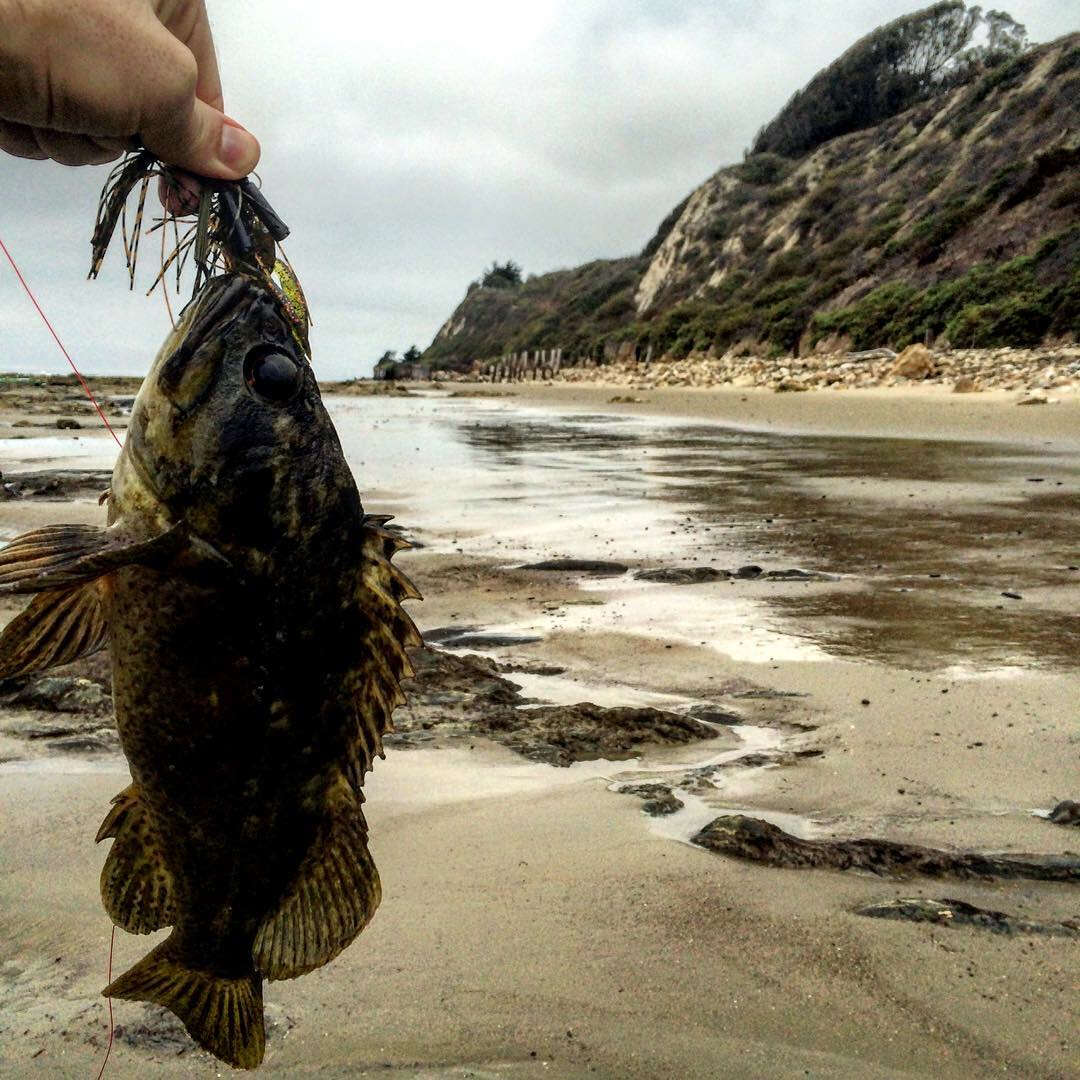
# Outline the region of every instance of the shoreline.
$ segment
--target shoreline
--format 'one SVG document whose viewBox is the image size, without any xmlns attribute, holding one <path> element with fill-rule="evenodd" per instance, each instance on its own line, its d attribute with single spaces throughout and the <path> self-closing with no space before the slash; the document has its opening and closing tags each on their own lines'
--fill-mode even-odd
<svg viewBox="0 0 1080 1080">
<path fill-rule="evenodd" d="M 780 393 L 759 387 L 666 387 L 622 393 L 622 387 L 602 382 L 527 382 L 504 384 L 456 383 L 422 384 L 465 393 L 470 396 L 516 399 L 519 403 L 578 412 L 589 411 L 668 418 L 686 422 L 698 420 L 753 430 L 789 433 L 849 435 L 877 438 L 910 438 L 1042 444 L 1051 441 L 1063 448 L 1080 449 L 1080 394 L 1052 395 L 1047 405 L 1019 407 L 1016 403 L 1023 395 L 1008 390 L 988 390 L 960 396 L 941 386 L 872 387 L 839 391 L 813 390 L 803 393 Z M 627 395 L 640 400 L 622 401 Z"/>
</svg>

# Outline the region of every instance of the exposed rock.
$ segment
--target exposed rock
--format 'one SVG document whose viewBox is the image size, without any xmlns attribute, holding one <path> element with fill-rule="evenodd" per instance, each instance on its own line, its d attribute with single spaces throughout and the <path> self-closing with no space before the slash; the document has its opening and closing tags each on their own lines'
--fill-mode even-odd
<svg viewBox="0 0 1080 1080">
<path fill-rule="evenodd" d="M 1058 803 L 1049 813 L 1048 820 L 1057 824 L 1069 826 L 1080 826 L 1080 802 L 1065 800 Z"/>
<path fill-rule="evenodd" d="M 919 344 L 911 344 L 901 352 L 890 369 L 890 375 L 913 379 L 922 379 L 929 375 L 933 372 L 935 364 L 933 354 L 926 346 Z"/>
<path fill-rule="evenodd" d="M 563 766 L 578 760 L 627 758 L 648 744 L 678 744 L 718 737 L 716 731 L 692 718 L 651 708 L 606 708 L 587 702 L 566 706 L 546 705 L 520 709 L 531 701 L 521 696 L 519 685 L 503 678 L 492 660 L 474 655 L 458 655 L 421 647 L 410 652 L 417 674 L 405 684 L 409 702 L 394 714 L 396 734 L 386 737 L 387 745 L 429 744 L 437 737 L 485 736 L 508 746 L 530 759 Z"/>
<path fill-rule="evenodd" d="M 523 565 L 519 569 L 558 572 L 571 572 L 586 573 L 596 576 L 618 576 L 626 573 L 629 568 L 621 563 L 596 560 L 562 559 L 554 559 Z"/>
<path fill-rule="evenodd" d="M 1034 390 L 1026 395 L 1016 402 L 1017 405 L 1043 405 L 1048 404 L 1049 400 L 1046 394 L 1040 390 Z"/>
<path fill-rule="evenodd" d="M 763 576 L 768 580 L 787 581 L 831 580 L 832 576 L 799 568 L 791 568 L 791 569 L 767 571 Z"/>
<path fill-rule="evenodd" d="M 649 744 L 683 744 L 716 737 L 716 732 L 691 718 L 648 707 L 600 707 L 588 701 L 573 705 L 543 706 L 485 717 L 480 729 L 531 759 L 565 767 L 575 761 L 602 758 L 615 760 L 630 757 Z"/>
<path fill-rule="evenodd" d="M 731 575 L 729 571 L 708 566 L 686 566 L 637 571 L 634 576 L 637 579 L 652 582 L 679 585 L 703 583 L 729 578 Z"/>
<path fill-rule="evenodd" d="M 475 648 L 480 649 L 510 647 L 536 643 L 543 640 L 541 636 L 533 635 L 498 634 L 494 633 L 468 632 L 453 636 L 449 636 L 442 639 L 440 643 L 449 648 Z"/>
<path fill-rule="evenodd" d="M 620 793 L 635 795 L 643 800 L 642 811 L 651 816 L 665 816 L 674 813 L 683 808 L 685 804 L 673 792 L 669 786 L 657 783 L 645 783 L 622 786 L 618 789 Z"/>
<path fill-rule="evenodd" d="M 744 579 L 751 580 L 761 577 L 764 571 L 762 567 L 751 564 L 742 566 L 737 569 L 733 572 L 732 576 L 738 579 Z"/>
<path fill-rule="evenodd" d="M 738 714 L 714 705 L 702 704 L 693 706 L 689 711 L 689 715 L 704 722 L 730 726 L 745 723 L 745 718 Z"/>
<path fill-rule="evenodd" d="M 567 668 L 563 666 L 536 662 L 497 662 L 496 666 L 498 671 L 504 673 L 512 673 L 519 672 L 525 674 L 540 676 L 556 676 L 565 673 Z"/>
<path fill-rule="evenodd" d="M 616 395 L 608 399 L 608 404 L 631 404 L 642 403 L 643 399 L 641 398 L 630 395 Z"/>
<path fill-rule="evenodd" d="M 727 815 L 716 818 L 692 838 L 693 842 L 712 851 L 774 866 L 790 868 L 820 868 L 865 870 L 879 875 L 901 877 L 920 875 L 931 877 L 980 878 L 1026 878 L 1051 881 L 1080 881 L 1080 856 L 1031 854 L 1003 855 L 972 852 L 952 852 L 874 838 L 851 840 L 809 840 L 796 837 L 766 821 L 742 815 Z"/>
<path fill-rule="evenodd" d="M 1080 921 L 1070 920 L 1059 922 L 1032 922 L 1001 912 L 983 909 L 960 900 L 945 898 L 938 900 L 916 897 L 896 899 L 854 908 L 856 914 L 870 917 L 932 923 L 943 926 L 970 926 L 1005 935 L 1022 934 L 1073 937 L 1080 937 Z"/>
<path fill-rule="evenodd" d="M 78 421 L 70 417 L 61 417 L 56 420 L 55 425 L 59 430 L 79 430 L 82 426 Z"/>
<path fill-rule="evenodd" d="M 57 469 L 6 474 L 2 479 L 10 497 L 34 497 L 49 500 L 67 500 L 78 496 L 97 495 L 109 486 L 112 473 L 102 470 Z"/>
<path fill-rule="evenodd" d="M 962 375 L 955 380 L 952 389 L 953 393 L 967 393 L 976 391 L 979 387 L 974 377 L 969 375 Z"/>
<path fill-rule="evenodd" d="M 62 675 L 47 675 L 30 679 L 0 697 L 0 704 L 25 708 L 61 712 L 83 712 L 101 716 L 111 711 L 111 698 L 105 688 L 95 682 L 85 678 Z"/>
</svg>

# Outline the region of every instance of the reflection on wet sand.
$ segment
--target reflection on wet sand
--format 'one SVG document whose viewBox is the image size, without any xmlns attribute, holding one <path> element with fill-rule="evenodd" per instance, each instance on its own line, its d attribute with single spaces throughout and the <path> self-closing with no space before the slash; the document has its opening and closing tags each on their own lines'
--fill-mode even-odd
<svg viewBox="0 0 1080 1080">
<path fill-rule="evenodd" d="M 614 501 L 635 512 L 644 500 L 653 506 L 654 536 L 620 534 L 619 507 L 605 530 L 580 530 L 574 556 L 635 554 L 641 560 L 734 566 L 749 561 L 772 567 L 805 566 L 842 576 L 835 588 L 780 588 L 764 582 L 739 587 L 742 601 L 764 609 L 764 626 L 845 656 L 879 659 L 900 666 L 937 668 L 958 664 L 990 669 L 1009 664 L 1068 666 L 1080 652 L 1080 527 L 1080 461 L 1075 456 L 993 443 L 761 433 L 711 425 L 662 425 L 626 418 L 513 415 L 505 410 L 479 412 L 457 427 L 460 437 L 478 454 L 480 468 L 509 468 L 543 478 L 542 467 L 562 472 L 556 483 L 573 502 Z M 715 585 L 695 590 L 694 609 L 719 596 Z"/>
</svg>

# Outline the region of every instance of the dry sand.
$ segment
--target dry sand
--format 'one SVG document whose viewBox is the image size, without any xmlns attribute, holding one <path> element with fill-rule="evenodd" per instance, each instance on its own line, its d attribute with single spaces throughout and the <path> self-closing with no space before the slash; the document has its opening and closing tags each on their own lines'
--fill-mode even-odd
<svg viewBox="0 0 1080 1080">
<path fill-rule="evenodd" d="M 1080 907 L 1076 885 L 907 881 L 830 872 L 773 869 L 718 857 L 672 837 L 673 827 L 643 817 L 638 800 L 609 792 L 606 778 L 628 767 L 621 762 L 551 770 L 479 741 L 452 749 L 390 752 L 371 778 L 367 808 L 385 899 L 372 925 L 338 961 L 298 981 L 268 986 L 272 1033 L 263 1072 L 277 1075 L 450 1077 L 1061 1078 L 1080 1076 L 1080 941 L 867 919 L 850 911 L 858 903 L 901 896 L 955 897 L 1031 919 L 1077 918 Z M 1033 817 L 1029 810 L 1080 794 L 1080 675 L 1074 670 L 1023 671 L 977 680 L 850 659 L 746 665 L 687 643 L 567 629 L 529 649 L 529 660 L 567 665 L 570 676 L 661 694 L 708 697 L 719 683 L 748 676 L 777 690 L 797 691 L 786 720 L 816 727 L 789 739 L 826 752 L 793 767 L 737 773 L 722 797 L 745 811 L 805 816 L 826 832 L 1006 851 L 1076 851 L 1080 835 Z M 110 797 L 126 783 L 121 764 L 34 770 L 0 766 L 0 1074 L 14 1077 L 95 1076 L 104 1049 L 107 922 L 96 893 L 103 852 L 91 842 Z M 642 405 L 607 405 L 611 388 L 514 386 L 521 401 L 574 410 L 630 411 L 816 431 L 1006 438 L 1074 451 L 1080 439 L 1080 402 L 1018 409 L 1010 399 L 869 391 L 780 395 L 749 391 L 653 391 Z M 489 625 L 577 595 L 574 584 L 421 552 L 409 555 L 409 569 L 430 598 L 419 611 L 425 628 L 452 621 Z M 220 1076 L 229 1070 L 163 1036 L 155 1051 L 119 1040 L 107 1076 Z M 35 503 L 25 525 L 72 519 L 71 505 Z M 150 942 L 118 934 L 114 970 L 141 956 Z M 116 1020 L 130 1028 L 145 1016 L 142 1006 L 119 1002 Z M 0 517 L 6 536 L 28 505 L 8 502 Z"/>
</svg>

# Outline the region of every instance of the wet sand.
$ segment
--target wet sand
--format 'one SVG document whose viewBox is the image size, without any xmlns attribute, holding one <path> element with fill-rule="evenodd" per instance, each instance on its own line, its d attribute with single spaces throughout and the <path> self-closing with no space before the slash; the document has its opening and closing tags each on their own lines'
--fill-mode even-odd
<svg viewBox="0 0 1080 1080">
<path fill-rule="evenodd" d="M 877 836 L 949 848 L 1049 852 L 1077 851 L 1079 834 L 1031 814 L 1077 794 L 1080 733 L 1076 579 L 1080 422 L 1071 402 L 1029 409 L 991 400 L 874 391 L 788 395 L 670 390 L 644 405 L 606 405 L 611 388 L 514 387 L 512 399 L 345 400 L 332 406 L 369 510 L 392 512 L 424 546 L 400 558 L 429 599 L 415 608 L 422 629 L 469 626 L 541 640 L 482 649 L 500 662 L 564 672 L 516 676 L 531 696 L 685 708 L 708 702 L 737 712 L 745 751 L 810 750 L 816 755 L 741 767 L 729 745 L 649 750 L 640 759 L 551 768 L 475 738 L 391 751 L 369 780 L 367 809 L 385 900 L 370 929 L 335 963 L 298 981 L 268 986 L 271 1032 L 264 1072 L 282 1075 L 453 1077 L 867 1077 L 1076 1076 L 1080 941 L 862 918 L 854 906 L 903 896 L 952 897 L 1028 919 L 1076 919 L 1080 906 L 1075 884 L 894 880 L 867 875 L 771 868 L 719 857 L 685 841 L 723 810 L 761 816 L 812 836 Z M 0 801 L 0 1074 L 15 1076 L 94 1076 L 104 1048 L 107 923 L 96 894 L 102 853 L 91 840 L 109 799 L 126 781 L 122 760 L 29 755 L 1 744 Z M 120 1038 L 107 1075 L 207 1076 L 226 1071 L 159 1026 L 155 1039 Z M 802 565 L 829 577 L 805 582 L 743 579 L 677 587 L 635 580 L 636 569 L 700 563 L 732 569 L 751 561 L 773 570 Z M 0 538 L 47 521 L 97 520 L 90 497 L 74 502 L 0 501 Z M 668 818 L 649 819 L 619 783 L 659 779 L 673 785 L 686 807 Z M 632 571 L 608 578 L 515 569 L 527 561 L 568 557 L 621 559 Z M 72 448 L 28 441 L 35 468 L 71 463 Z M 111 451 L 95 434 L 80 432 L 79 460 L 95 468 Z M 117 934 L 116 971 L 142 954 L 151 942 Z M 142 1006 L 117 1003 L 117 1021 L 132 1030 L 144 1017 Z"/>
</svg>

